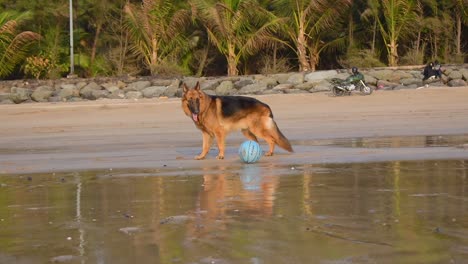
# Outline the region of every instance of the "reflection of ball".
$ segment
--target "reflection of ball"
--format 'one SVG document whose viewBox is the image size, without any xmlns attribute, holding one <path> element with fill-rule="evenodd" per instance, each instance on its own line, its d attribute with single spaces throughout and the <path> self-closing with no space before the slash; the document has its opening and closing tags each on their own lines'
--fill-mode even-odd
<svg viewBox="0 0 468 264">
<path fill-rule="evenodd" d="M 262 155 L 262 150 L 260 146 L 257 142 L 249 140 L 244 142 L 240 145 L 239 152 L 239 156 L 242 161 L 246 163 L 253 163 L 258 161 Z"/>
</svg>

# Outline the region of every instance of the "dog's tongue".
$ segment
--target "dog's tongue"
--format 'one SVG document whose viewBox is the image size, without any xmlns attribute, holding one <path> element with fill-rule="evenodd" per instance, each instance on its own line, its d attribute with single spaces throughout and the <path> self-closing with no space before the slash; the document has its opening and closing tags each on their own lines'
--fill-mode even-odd
<svg viewBox="0 0 468 264">
<path fill-rule="evenodd" d="M 195 122 L 198 122 L 198 115 L 197 114 L 193 114 L 192 112 L 192 117 Z"/>
</svg>

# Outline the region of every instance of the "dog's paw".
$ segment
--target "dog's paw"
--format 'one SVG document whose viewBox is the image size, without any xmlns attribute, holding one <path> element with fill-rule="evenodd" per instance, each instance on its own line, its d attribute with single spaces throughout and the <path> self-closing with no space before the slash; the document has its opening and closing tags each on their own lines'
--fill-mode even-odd
<svg viewBox="0 0 468 264">
<path fill-rule="evenodd" d="M 273 156 L 273 152 L 268 152 L 264 154 L 266 155 L 264 156 Z"/>
<path fill-rule="evenodd" d="M 224 159 L 224 156 L 223 155 L 219 155 L 216 157 L 219 161 L 220 160 Z"/>
<path fill-rule="evenodd" d="M 203 155 L 197 155 L 199 156 L 195 156 L 195 160 L 202 160 L 206 157 Z"/>
</svg>

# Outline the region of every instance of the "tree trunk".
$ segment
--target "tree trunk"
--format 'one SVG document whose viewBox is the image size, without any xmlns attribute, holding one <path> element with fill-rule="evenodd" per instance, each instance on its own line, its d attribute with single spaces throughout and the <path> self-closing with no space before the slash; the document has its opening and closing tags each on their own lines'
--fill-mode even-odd
<svg viewBox="0 0 468 264">
<path fill-rule="evenodd" d="M 297 48 L 300 71 L 308 71 L 309 69 L 309 62 L 307 56 L 306 42 L 305 35 L 304 22 L 300 21 L 298 36 L 297 41 Z"/>
<path fill-rule="evenodd" d="M 351 12 L 349 16 L 348 27 L 348 36 L 349 44 L 348 48 L 352 48 L 354 45 L 354 36 L 353 38 L 354 32 L 354 27 L 352 14 Z"/>
<path fill-rule="evenodd" d="M 97 47 L 100 34 L 102 27 L 102 23 L 98 23 L 96 28 L 96 32 L 94 38 L 94 40 L 92 46 L 90 60 L 89 69 L 92 76 L 93 74 L 93 68 L 92 70 L 95 60 Z"/>
<path fill-rule="evenodd" d="M 151 75 L 155 75 L 156 73 L 156 67 L 158 64 L 158 42 L 156 38 L 157 37 L 152 37 L 151 42 L 151 49 L 150 66 L 149 64 L 150 68 Z"/>
<path fill-rule="evenodd" d="M 389 52 L 388 56 L 389 66 L 393 67 L 398 65 L 398 53 L 397 49 L 398 45 L 395 40 L 391 40 L 390 43 L 389 45 L 388 43 L 389 48 Z"/>
<path fill-rule="evenodd" d="M 371 47 L 371 50 L 372 54 L 375 54 L 375 46 L 376 40 L 377 24 L 377 19 L 374 19 L 373 32 Z"/>
<path fill-rule="evenodd" d="M 237 63 L 234 45 L 234 44 L 229 43 L 231 44 L 228 44 L 228 54 L 227 58 L 228 68 L 228 76 L 237 76 L 238 74 Z"/>
<path fill-rule="evenodd" d="M 456 43 L 456 53 L 457 55 L 461 55 L 461 43 L 462 25 L 461 17 L 458 13 L 456 16 L 456 28 L 457 32 Z"/>
</svg>

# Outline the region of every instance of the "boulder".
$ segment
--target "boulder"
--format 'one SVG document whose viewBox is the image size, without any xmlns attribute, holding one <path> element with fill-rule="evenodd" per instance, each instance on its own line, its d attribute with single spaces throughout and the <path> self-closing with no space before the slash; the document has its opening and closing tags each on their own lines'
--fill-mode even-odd
<svg viewBox="0 0 468 264">
<path fill-rule="evenodd" d="M 215 89 L 215 91 L 217 95 L 231 95 L 236 94 L 234 93 L 238 91 L 235 89 L 234 88 L 234 83 L 233 85 L 232 81 L 222 81 Z"/>
<path fill-rule="evenodd" d="M 67 100 L 73 97 L 79 97 L 79 90 L 75 85 L 71 85 L 64 85 L 60 87 L 62 88 L 58 91 L 57 96 L 61 98 L 62 101 L 64 99 Z"/>
<path fill-rule="evenodd" d="M 288 78 L 286 83 L 293 84 L 295 85 L 304 83 L 305 77 L 303 72 L 299 72 L 301 73 L 297 73 L 291 74 L 289 78 Z"/>
<path fill-rule="evenodd" d="M 81 88 L 81 89 L 79 93 L 82 98 L 90 100 L 94 100 L 96 99 L 93 94 L 93 91 L 97 90 L 101 90 L 102 87 L 97 84 L 98 83 L 92 82 Z"/>
<path fill-rule="evenodd" d="M 127 85 L 124 89 L 124 91 L 141 91 L 146 88 L 151 86 L 151 82 L 149 81 L 138 81 L 131 83 Z"/>
<path fill-rule="evenodd" d="M 92 90 L 91 94 L 92 96 L 92 100 L 96 100 L 102 98 L 108 98 L 108 97 L 110 94 L 110 92 L 106 90 Z"/>
<path fill-rule="evenodd" d="M 458 87 L 467 86 L 467 82 L 461 79 L 455 79 L 453 80 L 452 80 L 448 82 L 448 86 L 453 87 Z"/>
<path fill-rule="evenodd" d="M 392 79 L 393 70 L 371 70 L 366 73 L 366 76 L 369 75 L 377 79 L 377 80 L 381 80 L 388 81 L 391 79 Z"/>
<path fill-rule="evenodd" d="M 309 73 L 306 74 L 304 78 L 306 82 L 319 82 L 324 79 L 328 79 L 335 78 L 338 73 L 336 70 L 328 70 L 324 71 L 317 71 Z"/>
<path fill-rule="evenodd" d="M 463 80 L 468 81 L 468 68 L 463 68 L 459 70 L 462 75 Z"/>
<path fill-rule="evenodd" d="M 239 89 L 247 85 L 253 84 L 255 82 L 250 78 L 241 78 L 241 79 L 237 81 L 234 83 L 234 87 L 237 89 Z"/>
<path fill-rule="evenodd" d="M 125 93 L 125 97 L 128 99 L 134 99 L 134 100 L 143 98 L 143 96 L 142 92 L 138 91 L 129 91 Z"/>
<path fill-rule="evenodd" d="M 30 98 L 37 102 L 45 102 L 49 101 L 49 99 L 53 94 L 55 89 L 49 86 L 39 86 L 33 91 Z"/>
<path fill-rule="evenodd" d="M 256 83 L 242 87 L 239 91 L 239 94 L 257 94 L 267 89 L 267 84 L 262 82 L 258 83 Z"/>
<path fill-rule="evenodd" d="M 390 82 L 383 80 L 378 80 L 377 82 L 377 86 L 379 89 L 392 90 L 400 84 Z"/>
<path fill-rule="evenodd" d="M 330 91 L 332 86 L 328 81 L 324 80 L 321 81 L 315 84 L 312 88 L 308 90 L 310 93 L 321 92 Z"/>
<path fill-rule="evenodd" d="M 164 96 L 171 97 L 175 97 L 177 93 L 181 83 L 179 79 L 174 79 L 164 92 L 163 95 Z"/>
<path fill-rule="evenodd" d="M 413 77 L 409 78 L 405 78 L 401 79 L 399 83 L 402 85 L 408 86 L 414 84 L 416 84 L 418 86 L 422 86 L 422 79 L 418 79 Z"/>
<path fill-rule="evenodd" d="M 160 97 L 165 91 L 168 88 L 164 86 L 152 86 L 146 88 L 141 91 L 143 97 L 148 98 Z"/>
<path fill-rule="evenodd" d="M 10 98 L 14 103 L 18 104 L 26 101 L 31 99 L 30 97 L 32 93 L 32 91 L 31 89 L 15 87 L 12 87 L 11 89 Z"/>
<path fill-rule="evenodd" d="M 462 79 L 463 77 L 463 76 L 462 72 L 458 71 L 459 70 L 455 70 L 451 72 L 448 76 L 449 79 L 452 80 Z"/>
<path fill-rule="evenodd" d="M 282 83 L 284 84 L 279 84 L 272 88 L 272 90 L 281 91 L 285 92 L 285 90 L 287 90 L 294 89 L 294 85 L 289 83 Z"/>
</svg>

